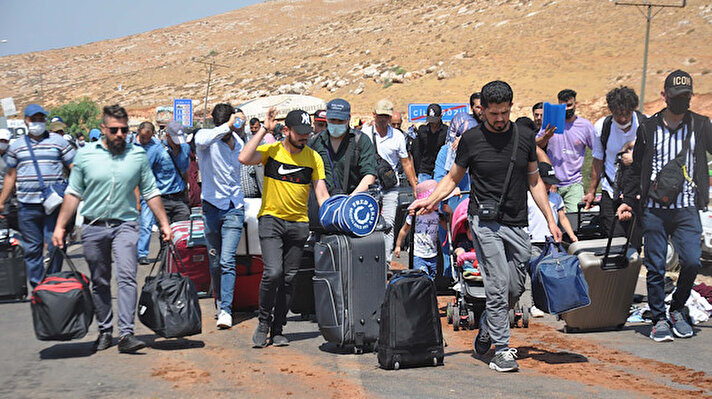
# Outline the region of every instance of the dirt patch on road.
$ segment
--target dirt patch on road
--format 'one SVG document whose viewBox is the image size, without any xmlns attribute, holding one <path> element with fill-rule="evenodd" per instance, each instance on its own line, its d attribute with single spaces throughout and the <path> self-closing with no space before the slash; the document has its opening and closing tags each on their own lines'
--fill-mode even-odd
<svg viewBox="0 0 712 399">
<path fill-rule="evenodd" d="M 625 391 L 662 398 L 675 398 L 691 396 L 712 398 L 712 377 L 708 374 L 681 366 L 634 356 L 629 353 L 607 348 L 594 342 L 563 334 L 551 327 L 533 322 L 528 329 L 512 329 L 511 345 L 518 349 L 519 363 L 522 369 L 577 382 L 593 387 Z M 453 333 L 448 351 L 456 350 L 460 347 L 471 348 L 476 331 Z M 685 389 L 671 386 L 670 382 L 691 388 Z M 481 358 L 488 362 L 492 352 Z"/>
</svg>

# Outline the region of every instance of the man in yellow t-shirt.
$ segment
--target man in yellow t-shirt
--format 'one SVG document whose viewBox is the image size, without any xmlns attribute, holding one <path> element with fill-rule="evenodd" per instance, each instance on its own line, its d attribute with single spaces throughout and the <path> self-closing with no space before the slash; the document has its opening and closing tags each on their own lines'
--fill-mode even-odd
<svg viewBox="0 0 712 399">
<path fill-rule="evenodd" d="M 275 127 L 276 107 L 268 111 L 264 125 L 244 147 L 239 156 L 239 161 L 247 166 L 261 163 L 264 167 L 264 176 L 262 205 L 258 215 L 260 244 L 262 249 L 264 267 L 259 296 L 259 323 L 252 338 L 254 348 L 265 348 L 269 333 L 273 346 L 287 346 L 289 341 L 282 334 L 294 290 L 293 280 L 298 270 L 304 245 L 309 233 L 307 207 L 310 186 L 314 187 L 316 197 L 320 206 L 329 196 L 325 182 L 325 172 L 321 156 L 305 145 L 312 131 L 310 115 L 302 110 L 290 111 L 286 118 L 283 132 L 285 139 L 281 142 L 258 146 L 267 132 Z"/>
</svg>

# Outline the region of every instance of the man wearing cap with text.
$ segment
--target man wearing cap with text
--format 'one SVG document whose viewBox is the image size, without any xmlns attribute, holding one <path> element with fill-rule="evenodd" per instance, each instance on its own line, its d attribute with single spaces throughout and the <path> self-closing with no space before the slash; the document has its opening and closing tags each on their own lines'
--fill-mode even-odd
<svg viewBox="0 0 712 399">
<path fill-rule="evenodd" d="M 631 170 L 624 182 L 624 193 L 623 204 L 618 207 L 617 214 L 621 220 L 630 220 L 634 209 L 640 209 L 638 217 L 642 218 L 643 235 L 645 239 L 644 252 L 644 263 L 647 269 L 647 293 L 654 326 L 649 337 L 657 342 L 672 341 L 674 337 L 687 338 L 693 336 L 694 332 L 684 312 L 694 281 L 701 266 L 701 248 L 699 244 L 702 231 L 698 210 L 706 209 L 709 199 L 709 181 L 706 162 L 706 153 L 712 153 L 712 127 L 709 118 L 688 110 L 693 93 L 691 76 L 686 72 L 677 70 L 667 76 L 661 95 L 668 106 L 641 123 L 638 129 Z M 667 239 L 670 235 L 674 247 L 679 255 L 680 273 L 669 309 L 665 305 L 665 282 Z M 681 188 L 668 190 L 675 187 L 679 181 Z"/>
<path fill-rule="evenodd" d="M 349 194 L 366 191 L 376 180 L 375 155 L 373 144 L 369 138 L 361 134 L 360 130 L 349 127 L 350 113 L 351 109 L 349 103 L 342 99 L 335 99 L 327 103 L 326 117 L 327 121 L 327 129 L 310 141 L 310 146 L 321 156 L 324 163 L 326 184 L 328 191 L 332 194 Z"/>
<path fill-rule="evenodd" d="M 406 176 L 416 198 L 416 187 L 418 183 L 412 161 L 406 149 L 406 143 L 404 134 L 390 125 L 393 112 L 393 105 L 388 99 L 383 99 L 376 104 L 373 115 L 375 122 L 373 126 L 367 126 L 363 133 L 371 139 L 376 149 L 376 156 L 388 162 L 396 175 L 397 165 L 401 163 Z M 383 182 L 379 181 L 382 189 L 382 214 L 385 221 L 393 227 L 398 203 L 399 181 L 392 187 L 384 187 Z M 392 257 L 393 237 L 394 233 L 391 229 L 386 236 L 386 253 L 387 261 L 390 262 Z"/>
<path fill-rule="evenodd" d="M 37 104 L 31 104 L 25 108 L 24 112 L 28 133 L 25 137 L 15 140 L 9 147 L 5 156 L 5 161 L 8 167 L 0 197 L 0 214 L 4 211 L 5 203 L 10 196 L 17 182 L 16 193 L 19 202 L 18 213 L 19 225 L 24 241 L 24 257 L 27 268 L 29 281 L 34 288 L 39 282 L 44 272 L 43 257 L 43 247 L 47 244 L 48 253 L 52 253 L 54 246 L 51 241 L 52 233 L 56 224 L 59 207 L 47 214 L 43 203 L 44 199 L 43 188 L 59 183 L 64 182 L 63 167 L 71 168 L 76 151 L 61 135 L 48 133 L 46 122 L 47 111 Z M 63 259 L 57 255 L 48 273 L 58 272 Z"/>
<path fill-rule="evenodd" d="M 295 110 L 288 113 L 283 130 L 285 137 L 284 141 L 260 145 L 267 131 L 274 129 L 277 110 L 273 107 L 268 111 L 264 125 L 245 146 L 239 157 L 240 162 L 247 165 L 264 164 L 263 200 L 259 214 L 259 237 L 263 255 L 264 269 L 260 286 L 258 324 L 251 341 L 255 348 L 263 348 L 268 345 L 267 337 L 271 334 L 271 343 L 276 346 L 286 346 L 289 342 L 283 333 L 294 290 L 294 279 L 301 261 L 303 248 L 309 233 L 307 205 L 310 190 L 313 185 L 318 205 L 322 204 L 329 196 L 324 180 L 325 175 L 323 162 L 319 154 L 305 146 L 312 131 L 310 115 L 306 111 Z"/>
<path fill-rule="evenodd" d="M 442 123 L 442 110 L 439 104 L 433 103 L 428 106 L 426 113 L 427 116 L 426 123 L 418 128 L 417 135 L 412 144 L 412 153 L 414 162 L 414 166 L 418 179 L 419 183 L 426 180 L 433 179 L 436 158 L 439 150 L 445 143 L 447 135 L 448 126 Z"/>
</svg>

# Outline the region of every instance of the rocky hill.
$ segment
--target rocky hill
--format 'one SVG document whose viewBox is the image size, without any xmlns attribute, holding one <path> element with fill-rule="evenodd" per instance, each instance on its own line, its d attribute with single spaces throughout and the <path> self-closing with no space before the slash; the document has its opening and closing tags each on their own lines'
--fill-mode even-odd
<svg viewBox="0 0 712 399">
<path fill-rule="evenodd" d="M 270 1 L 212 17 L 126 37 L 67 48 L 2 57 L 0 61 L 0 97 L 13 96 L 19 109 L 31 102 L 42 101 L 50 107 L 87 95 L 101 104 L 120 103 L 136 113 L 150 115 L 154 106 L 171 104 L 174 97 L 193 98 L 195 110 L 203 110 L 208 69 L 196 60 L 208 60 L 224 66 L 213 69 L 208 109 L 221 100 L 237 104 L 258 96 L 282 93 L 309 94 L 328 99 L 340 96 L 351 101 L 356 113 L 367 114 L 378 99 L 388 97 L 403 111 L 409 102 L 463 102 L 489 80 L 504 79 L 515 89 L 515 114 L 528 114 L 529 107 L 538 100 L 553 100 L 561 88 L 577 89 L 586 116 L 594 118 L 603 113 L 605 92 L 618 85 L 629 85 L 639 92 L 646 19 L 633 7 L 623 7 L 607 0 L 280 0 Z M 685 9 L 664 9 L 652 20 L 646 101 L 656 101 L 666 73 L 680 67 L 693 74 L 696 94 L 712 93 L 712 5 L 706 0 L 689 0 Z"/>
</svg>

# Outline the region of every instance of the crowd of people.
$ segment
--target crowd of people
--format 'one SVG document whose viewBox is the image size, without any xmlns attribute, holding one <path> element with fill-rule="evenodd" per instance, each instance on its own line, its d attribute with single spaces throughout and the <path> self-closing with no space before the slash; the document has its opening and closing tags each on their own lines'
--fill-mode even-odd
<svg viewBox="0 0 712 399">
<path fill-rule="evenodd" d="M 331 195 L 380 190 L 382 219 L 393 227 L 401 192 L 413 192 L 412 214 L 419 214 L 414 227 L 407 219 L 403 230 L 389 229 L 384 268 L 400 253 L 405 231 L 415 228 L 414 264 L 435 278 L 439 225 L 451 217 L 461 191 L 469 191 L 468 232 L 460 238 L 457 254 L 478 265 L 468 274 L 484 280 L 487 301 L 473 349 L 481 355 L 496 348 L 489 367 L 499 371 L 517 370 L 516 349 L 510 347 L 508 311 L 524 292 L 528 263 L 540 251 L 546 237 L 562 241 L 561 226 L 571 242 L 578 239 L 564 213 L 591 206 L 601 183 L 600 210 L 606 235 L 615 218 L 622 221 L 613 234 L 624 237 L 634 224 L 640 225 L 633 245 L 639 250 L 644 235 L 649 299 L 655 324 L 649 336 L 657 342 L 694 335 L 682 311 L 700 265 L 700 246 L 684 244 L 699 241 L 701 226 L 697 211 L 707 206 L 709 198 L 705 151 L 712 152 L 712 130 L 709 119 L 689 110 L 693 78 L 679 69 L 668 76 L 661 94 L 668 106 L 650 118 L 636 111 L 639 100 L 633 88 L 616 87 L 606 95 L 610 115 L 594 123 L 577 114 L 576 91 L 564 88 L 556 98 L 567 108 L 563 133 L 543 124 L 543 102 L 532 106 L 532 116 L 510 121 L 514 92 L 505 81 L 491 81 L 469 97 L 469 111 L 456 114 L 448 126 L 438 103 L 428 105 L 424 124 L 404 129 L 402 116 L 386 98 L 373 105 L 371 122 L 353 124 L 350 102 L 334 98 L 312 115 L 300 110 L 291 111 L 278 124 L 276 108 L 270 109 L 264 121 L 248 119 L 242 111 L 226 103 L 216 104 L 211 113 L 215 127 L 190 132 L 178 122 L 167 123 L 159 138 L 154 123 L 142 122 L 134 135 L 129 131 L 127 110 L 117 105 L 104 107 L 100 129 L 91 131 L 88 138 L 65 136 L 66 126 L 60 119 L 47 123 L 48 111 L 34 103 L 23 110 L 29 133 L 12 141 L 8 131 L 0 129 L 0 211 L 9 221 L 15 219 L 23 238 L 29 281 L 34 288 L 44 273 L 43 250 L 64 246 L 78 209 L 82 217 L 81 244 L 89 267 L 99 332 L 95 347 L 100 351 L 113 345 L 113 319 L 110 284 L 113 262 L 118 286 L 118 351 L 135 352 L 146 345 L 133 335 L 137 293 L 137 264 L 147 264 L 152 227 L 158 223 L 162 241 L 172 240 L 171 223 L 189 219 L 192 207 L 202 207 L 219 329 L 232 327 L 236 251 L 243 231 L 246 197 L 262 197 L 258 228 L 264 266 L 259 295 L 258 325 L 251 340 L 256 348 L 289 345 L 283 332 L 304 245 L 310 232 L 310 213 Z M 664 303 L 665 250 L 668 235 L 680 256 L 680 278 L 668 313 Z M 650 193 L 669 164 L 679 159 L 685 173 L 680 192 L 662 202 Z M 582 185 L 585 148 L 591 148 L 593 157 L 589 187 Z M 47 209 L 47 189 L 65 192 L 61 208 Z M 61 265 L 48 265 L 51 273 Z"/>
</svg>

